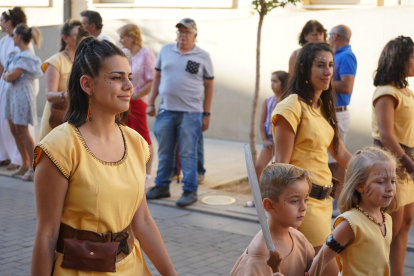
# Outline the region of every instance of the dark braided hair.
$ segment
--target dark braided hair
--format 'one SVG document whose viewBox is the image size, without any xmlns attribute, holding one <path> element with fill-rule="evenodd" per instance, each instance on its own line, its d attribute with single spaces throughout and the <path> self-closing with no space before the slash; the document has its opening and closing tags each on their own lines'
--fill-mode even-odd
<svg viewBox="0 0 414 276">
<path fill-rule="evenodd" d="M 318 52 L 323 51 L 334 53 L 328 43 L 308 43 L 302 48 L 296 61 L 294 72 L 290 80 L 288 88 L 282 97 L 282 100 L 291 94 L 296 94 L 302 98 L 308 106 L 312 106 L 312 101 L 314 97 L 314 90 L 312 84 L 310 83 L 311 75 L 311 70 L 315 56 Z M 333 146 L 335 154 L 337 154 L 339 143 L 337 121 L 334 103 L 332 84 L 332 79 L 328 89 L 323 91 L 320 97 L 322 101 L 324 110 L 327 116 L 327 120 L 334 130 Z"/>
<path fill-rule="evenodd" d="M 22 8 L 20 7 L 14 7 L 13 9 L 9 9 L 1 14 L 6 21 L 11 20 L 11 23 L 14 29 L 19 23 L 27 24 L 27 18 Z"/>
<path fill-rule="evenodd" d="M 388 42 L 384 48 L 380 56 L 378 63 L 378 67 L 374 74 L 375 74 L 374 81 L 374 87 L 381 86 L 392 84 L 397 87 L 402 88 L 408 86 L 408 82 L 406 78 L 408 77 L 406 72 L 409 61 L 410 55 L 413 54 L 414 46 L 414 41 L 409 37 L 400 36 Z"/>
<path fill-rule="evenodd" d="M 99 41 L 93 37 L 88 37 L 82 40 L 77 48 L 68 84 L 69 98 L 69 106 L 65 116 L 64 120 L 73 124 L 78 127 L 82 125 L 86 122 L 87 114 L 88 114 L 89 100 L 88 94 L 84 92 L 80 84 L 80 80 L 83 75 L 87 75 L 93 78 L 99 77 L 99 72 L 103 65 L 105 59 L 111 57 L 119 55 L 125 58 L 125 54 L 116 46 L 112 43 L 105 40 Z M 122 120 L 115 116 L 115 123 L 122 124 L 128 119 L 128 111 L 122 112 Z"/>
</svg>

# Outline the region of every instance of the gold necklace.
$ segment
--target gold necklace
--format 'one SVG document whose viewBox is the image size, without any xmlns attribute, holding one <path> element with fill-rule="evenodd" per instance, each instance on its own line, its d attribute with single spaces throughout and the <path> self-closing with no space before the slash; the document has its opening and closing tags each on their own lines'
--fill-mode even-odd
<svg viewBox="0 0 414 276">
<path fill-rule="evenodd" d="M 381 223 L 377 221 L 374 217 L 369 214 L 364 210 L 357 205 L 356 204 L 356 209 L 360 212 L 364 214 L 368 219 L 372 221 L 380 227 L 381 230 L 381 226 L 384 226 L 385 232 L 386 233 L 382 235 L 385 237 L 387 233 L 387 229 L 385 224 L 386 222 L 385 215 L 383 211 L 381 209 L 380 211 L 382 215 L 383 219 L 383 222 Z M 382 229 L 381 232 L 382 234 Z"/>
</svg>

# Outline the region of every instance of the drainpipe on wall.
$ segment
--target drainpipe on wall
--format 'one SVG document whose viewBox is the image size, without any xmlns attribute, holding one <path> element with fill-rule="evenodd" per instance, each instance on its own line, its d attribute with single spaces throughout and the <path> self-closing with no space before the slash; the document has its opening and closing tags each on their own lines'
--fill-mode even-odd
<svg viewBox="0 0 414 276">
<path fill-rule="evenodd" d="M 72 11 L 71 13 L 72 7 L 72 0 L 64 0 L 64 8 L 63 12 L 64 22 L 69 19 L 71 19 L 72 15 Z"/>
</svg>

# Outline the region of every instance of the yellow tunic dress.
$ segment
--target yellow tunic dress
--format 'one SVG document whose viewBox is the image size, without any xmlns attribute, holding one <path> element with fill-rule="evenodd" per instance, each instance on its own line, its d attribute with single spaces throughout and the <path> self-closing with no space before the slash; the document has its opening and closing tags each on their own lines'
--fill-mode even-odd
<svg viewBox="0 0 414 276">
<path fill-rule="evenodd" d="M 150 156 L 148 144 L 136 131 L 124 126 L 119 125 L 124 140 L 125 150 L 123 158 L 117 162 L 107 162 L 97 159 L 89 149 L 77 127 L 69 123 L 64 123 L 51 131 L 35 148 L 34 169 L 41 155 L 46 154 L 61 172 L 69 181 L 68 190 L 65 198 L 61 222 L 74 228 L 102 233 L 109 231 L 118 232 L 126 228 L 131 222 L 135 213 L 139 207 L 144 195 L 145 165 Z M 124 259 L 116 264 L 116 273 L 108 273 L 80 271 L 61 268 L 62 254 L 58 253 L 54 268 L 54 276 L 119 275 L 151 275 L 147 267 L 141 250 L 139 241 L 135 239 L 135 246 L 131 253 Z"/>
<path fill-rule="evenodd" d="M 290 163 L 312 173 L 312 183 L 322 186 L 328 186 L 332 185 L 332 175 L 328 165 L 328 157 L 327 150 L 332 142 L 334 135 L 334 131 L 328 122 L 321 103 L 319 108 L 313 109 L 298 99 L 298 95 L 292 94 L 278 104 L 272 114 L 272 122 L 274 127 L 279 116 L 283 116 L 288 121 L 296 135 L 296 138 Z M 331 234 L 332 198 L 319 200 L 309 197 L 306 215 L 299 229 L 314 247 L 323 245 L 326 239 Z M 296 134 L 297 128 L 300 121 L 302 110 L 303 114 L 302 124 Z"/>
<path fill-rule="evenodd" d="M 409 96 L 404 95 L 403 93 L 390 84 L 385 86 L 381 86 L 376 89 L 374 93 L 372 102 L 376 101 L 379 97 L 387 95 L 396 99 L 398 103 L 396 108 L 394 110 L 394 125 L 393 134 L 399 143 L 411 148 L 414 147 L 414 95 L 411 90 L 407 89 Z M 398 181 L 399 185 L 399 193 L 401 204 L 401 206 L 407 205 L 414 202 L 414 184 L 407 172 L 407 177 L 403 180 Z M 374 104 L 372 110 L 372 135 L 374 139 L 380 140 L 378 124 Z"/>
<path fill-rule="evenodd" d="M 380 228 L 377 224 L 367 218 L 364 214 L 353 208 L 337 217 L 334 223 L 334 229 L 341 221 L 345 220 L 349 223 L 354 233 L 355 240 L 336 256 L 336 260 L 341 274 L 343 276 L 386 276 L 390 275 L 388 262 L 392 237 L 392 220 L 390 215 L 385 214 L 385 219 L 386 235 L 384 237 Z"/>
<path fill-rule="evenodd" d="M 57 92 L 66 91 L 70 74 L 72 68 L 72 64 L 62 51 L 48 58 L 42 65 L 41 68 L 44 74 L 49 65 L 50 65 L 57 69 L 60 75 L 60 78 L 58 84 L 58 91 Z M 49 123 L 50 114 L 51 116 L 50 104 L 47 100 L 45 106 L 43 113 L 41 123 L 41 129 L 39 139 L 40 142 L 52 129 Z"/>
</svg>

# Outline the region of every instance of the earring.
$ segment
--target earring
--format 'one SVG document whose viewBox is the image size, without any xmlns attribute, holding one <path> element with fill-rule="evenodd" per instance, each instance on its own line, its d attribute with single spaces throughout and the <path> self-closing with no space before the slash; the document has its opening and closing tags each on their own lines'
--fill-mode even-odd
<svg viewBox="0 0 414 276">
<path fill-rule="evenodd" d="M 308 81 L 306 79 L 305 83 L 308 84 Z"/>
<path fill-rule="evenodd" d="M 91 112 L 91 99 L 89 99 L 88 113 L 87 115 L 86 122 L 90 121 L 88 122 L 92 121 Z"/>
<path fill-rule="evenodd" d="M 120 113 L 118 114 L 117 115 L 119 120 L 122 120 L 123 116 L 123 115 L 124 114 Z"/>
<path fill-rule="evenodd" d="M 312 100 L 310 100 L 310 103 L 312 103 Z"/>
</svg>

